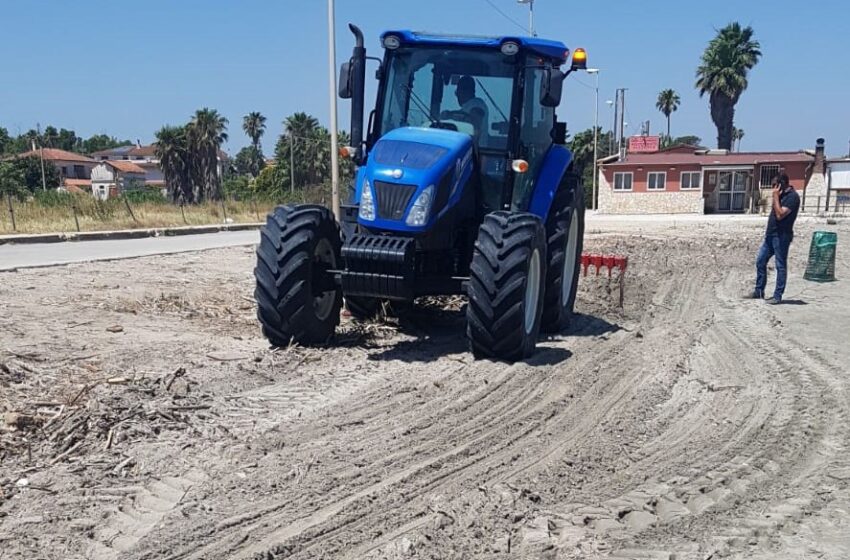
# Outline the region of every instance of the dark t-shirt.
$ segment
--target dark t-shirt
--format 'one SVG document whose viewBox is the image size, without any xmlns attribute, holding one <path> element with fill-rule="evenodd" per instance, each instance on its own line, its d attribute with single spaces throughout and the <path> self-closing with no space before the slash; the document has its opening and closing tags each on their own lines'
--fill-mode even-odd
<svg viewBox="0 0 850 560">
<path fill-rule="evenodd" d="M 800 197 L 796 191 L 791 188 L 784 193 L 780 195 L 780 206 L 791 210 L 782 220 L 777 220 L 775 213 L 772 207 L 767 226 L 766 235 L 779 234 L 793 234 L 793 226 L 796 219 L 800 205 Z"/>
</svg>

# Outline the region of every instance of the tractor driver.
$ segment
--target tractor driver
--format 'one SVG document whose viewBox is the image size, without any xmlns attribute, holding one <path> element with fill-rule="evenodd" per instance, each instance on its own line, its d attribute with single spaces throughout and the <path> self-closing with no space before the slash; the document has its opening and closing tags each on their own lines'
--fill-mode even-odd
<svg viewBox="0 0 850 560">
<path fill-rule="evenodd" d="M 455 92 L 460 109 L 452 111 L 444 111 L 440 114 L 441 119 L 457 120 L 471 124 L 475 131 L 474 135 L 476 142 L 480 145 L 482 140 L 486 138 L 489 122 L 489 111 L 485 102 L 476 96 L 476 84 L 474 79 L 467 75 L 460 78 L 457 84 Z"/>
</svg>

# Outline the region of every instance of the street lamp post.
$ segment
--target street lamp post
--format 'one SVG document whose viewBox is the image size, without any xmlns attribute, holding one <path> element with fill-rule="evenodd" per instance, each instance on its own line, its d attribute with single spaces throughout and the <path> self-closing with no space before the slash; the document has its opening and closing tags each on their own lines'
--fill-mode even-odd
<svg viewBox="0 0 850 560">
<path fill-rule="evenodd" d="M 336 71 L 335 42 L 335 11 L 334 0 L 328 0 L 328 35 L 329 57 L 329 86 L 330 108 L 331 164 L 332 208 L 337 221 L 341 219 L 340 213 L 338 151 L 337 105 L 336 94 L 337 94 Z"/>
<path fill-rule="evenodd" d="M 529 7 L 529 35 L 535 38 L 536 34 L 534 30 L 534 13 L 533 9 L 534 5 L 534 0 L 517 0 L 517 3 L 523 5 L 527 4 Z"/>
<path fill-rule="evenodd" d="M 599 115 L 598 106 L 599 82 L 599 68 L 592 68 L 587 70 L 587 72 L 595 76 L 595 96 L 594 127 L 594 139 L 593 162 L 593 176 L 592 203 L 591 205 L 593 210 L 597 209 L 597 186 L 598 179 L 597 175 L 598 145 L 598 119 Z"/>
</svg>

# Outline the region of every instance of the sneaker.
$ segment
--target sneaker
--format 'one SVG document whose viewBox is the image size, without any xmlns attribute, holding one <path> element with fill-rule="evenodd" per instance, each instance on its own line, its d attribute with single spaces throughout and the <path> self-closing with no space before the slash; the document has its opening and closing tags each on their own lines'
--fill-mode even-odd
<svg viewBox="0 0 850 560">
<path fill-rule="evenodd" d="M 753 291 L 748 293 L 744 295 L 744 299 L 764 299 L 764 292 L 760 290 L 755 290 Z"/>
<path fill-rule="evenodd" d="M 774 297 L 772 297 L 766 300 L 767 305 L 768 304 L 773 305 L 779 304 L 781 303 L 781 299 L 778 299 Z"/>
</svg>

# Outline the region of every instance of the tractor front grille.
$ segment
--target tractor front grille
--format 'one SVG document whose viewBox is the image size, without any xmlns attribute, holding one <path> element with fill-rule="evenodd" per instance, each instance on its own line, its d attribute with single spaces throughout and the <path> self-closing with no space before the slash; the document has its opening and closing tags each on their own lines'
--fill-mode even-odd
<svg viewBox="0 0 850 560">
<path fill-rule="evenodd" d="M 376 180 L 374 183 L 377 200 L 378 213 L 381 218 L 389 220 L 399 220 L 403 218 L 406 209 L 410 201 L 417 189 L 415 185 L 394 184 Z"/>
</svg>

